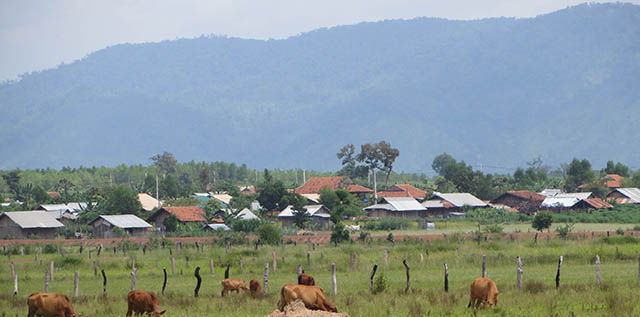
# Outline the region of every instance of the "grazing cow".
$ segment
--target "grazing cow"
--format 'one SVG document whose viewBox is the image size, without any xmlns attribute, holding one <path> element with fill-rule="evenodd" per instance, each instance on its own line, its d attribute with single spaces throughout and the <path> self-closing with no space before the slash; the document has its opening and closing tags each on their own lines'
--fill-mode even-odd
<svg viewBox="0 0 640 317">
<path fill-rule="evenodd" d="M 136 316 L 140 316 L 144 314 L 144 313 L 148 313 L 154 317 L 158 317 L 167 311 L 158 312 L 158 299 L 155 293 L 142 290 L 135 290 L 129 292 L 127 297 L 128 303 L 128 310 L 126 316 L 131 317 L 133 311 Z"/>
<path fill-rule="evenodd" d="M 480 308 L 479 307 L 481 303 L 484 309 L 488 303 L 490 307 L 491 306 L 496 306 L 498 303 L 498 298 L 499 292 L 495 283 L 495 282 L 488 278 L 476 278 L 473 282 L 470 287 L 470 301 L 468 307 Z"/>
<path fill-rule="evenodd" d="M 225 294 L 231 291 L 236 291 L 238 294 L 240 290 L 245 291 L 249 291 L 249 289 L 246 285 L 245 281 L 243 280 L 229 278 L 225 278 L 221 283 L 223 288 L 222 291 L 222 296 L 225 296 Z"/>
<path fill-rule="evenodd" d="M 63 294 L 45 293 L 33 293 L 28 298 L 27 304 L 28 304 L 28 317 L 39 316 L 59 316 L 61 317 L 82 316 L 75 313 L 69 297 Z"/>
<path fill-rule="evenodd" d="M 298 284 L 303 285 L 313 286 L 315 285 L 315 281 L 313 277 L 310 275 L 304 273 L 304 271 L 302 271 L 302 274 L 298 276 Z"/>
<path fill-rule="evenodd" d="M 259 281 L 255 279 L 252 279 L 250 282 L 250 292 L 253 297 L 254 297 L 260 293 L 261 291 L 261 286 Z"/>
<path fill-rule="evenodd" d="M 284 311 L 284 307 L 297 299 L 301 299 L 303 301 L 306 308 L 314 310 L 320 310 L 330 312 L 338 312 L 336 306 L 332 305 L 326 297 L 322 289 L 317 286 L 311 286 L 296 284 L 285 284 L 281 290 L 281 298 L 278 304 L 278 308 L 280 311 Z"/>
</svg>

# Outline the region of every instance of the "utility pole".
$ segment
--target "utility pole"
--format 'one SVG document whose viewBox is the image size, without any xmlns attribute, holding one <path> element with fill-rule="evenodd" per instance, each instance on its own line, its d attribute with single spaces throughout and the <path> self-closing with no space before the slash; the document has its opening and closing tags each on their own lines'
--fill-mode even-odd
<svg viewBox="0 0 640 317">
<path fill-rule="evenodd" d="M 160 208 L 159 191 L 158 176 L 156 173 L 156 180 L 155 178 L 156 184 L 156 193 L 157 207 Z"/>
<path fill-rule="evenodd" d="M 303 169 L 303 184 L 306 183 L 306 171 L 307 170 Z"/>
</svg>

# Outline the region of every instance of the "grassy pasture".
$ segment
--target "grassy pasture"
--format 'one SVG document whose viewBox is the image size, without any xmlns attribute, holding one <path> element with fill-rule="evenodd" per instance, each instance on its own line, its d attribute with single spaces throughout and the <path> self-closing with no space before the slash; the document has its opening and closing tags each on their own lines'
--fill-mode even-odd
<svg viewBox="0 0 640 317">
<path fill-rule="evenodd" d="M 59 254 L 37 254 L 42 261 L 35 261 L 35 254 L 10 256 L 19 277 L 19 296 L 14 300 L 9 258 L 5 255 L 0 261 L 0 316 L 23 316 L 27 313 L 26 298 L 30 293 L 43 291 L 45 270 L 52 259 L 57 265 L 48 291 L 73 295 L 73 272 L 80 271 L 80 296 L 72 300 L 77 311 L 86 316 L 123 316 L 126 312 L 126 295 L 131 286 L 130 259 L 135 256 L 137 270 L 137 288 L 153 291 L 159 294 L 162 286 L 162 268 L 166 267 L 169 275 L 166 296 L 160 296 L 161 309 L 167 309 L 167 316 L 264 316 L 275 309 L 281 285 L 296 282 L 296 266 L 299 262 L 315 279 L 338 309 L 353 316 L 412 316 L 473 315 L 466 307 L 469 300 L 468 287 L 474 278 L 480 276 L 482 254 L 487 255 L 487 275 L 496 282 L 501 292 L 497 308 L 480 311 L 479 316 L 625 316 L 640 315 L 638 276 L 640 243 L 635 237 L 616 237 L 579 240 L 540 240 L 536 245 L 530 239 L 519 241 L 486 241 L 478 245 L 469 238 L 460 244 L 456 242 L 411 240 L 399 242 L 393 247 L 387 242 L 376 240 L 369 245 L 355 243 L 338 246 L 319 245 L 312 251 L 307 244 L 287 245 L 283 253 L 282 247 L 265 246 L 256 251 L 253 247 L 235 246 L 226 253 L 225 249 L 208 243 L 202 253 L 191 246 L 172 251 L 176 261 L 176 274 L 172 276 L 169 249 L 157 248 L 143 256 L 142 249 L 115 254 L 108 248 L 100 255 L 99 262 L 108 277 L 108 297 L 102 297 L 102 278 L 93 276 L 94 251 L 89 261 L 86 247 L 81 255 L 78 246 L 66 248 L 66 259 Z M 224 266 L 231 263 L 230 277 L 248 280 L 255 278 L 262 282 L 265 262 L 270 265 L 268 295 L 257 299 L 234 294 L 223 299 L 220 295 Z M 381 293 L 369 296 L 369 276 L 374 262 L 380 265 L 377 275 L 383 273 L 388 282 L 388 288 Z M 515 258 L 518 254 L 522 258 L 524 274 L 522 291 L 517 289 Z M 196 266 L 200 266 L 203 280 L 199 299 L 192 296 L 196 282 L 193 274 Z M 405 255 L 411 268 L 411 288 L 408 294 L 403 291 L 406 285 L 405 270 L 401 262 Z M 337 264 L 338 296 L 331 294 L 331 263 Z M 601 257 L 602 285 L 596 286 L 594 260 L 596 253 Z M 560 255 L 564 256 L 560 290 L 555 289 L 557 262 Z M 443 263 L 449 265 L 449 293 L 443 291 Z M 348 268 L 351 253 L 357 254 L 353 272 Z M 272 251 L 277 253 L 277 272 L 272 271 Z M 209 268 L 209 259 L 215 259 L 216 270 L 213 276 Z M 388 263 L 384 264 L 382 254 L 385 249 L 389 252 Z M 311 268 L 306 267 L 306 254 L 311 253 Z M 189 257 L 189 268 L 185 262 L 185 256 Z M 425 255 L 425 248 L 429 248 L 429 257 Z"/>
</svg>

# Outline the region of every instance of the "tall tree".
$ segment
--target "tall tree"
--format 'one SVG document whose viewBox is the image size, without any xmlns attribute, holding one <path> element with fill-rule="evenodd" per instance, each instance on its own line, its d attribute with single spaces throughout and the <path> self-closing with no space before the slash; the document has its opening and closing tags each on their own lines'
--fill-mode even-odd
<svg viewBox="0 0 640 317">
<path fill-rule="evenodd" d="M 385 190 L 388 186 L 388 180 L 393 168 L 393 165 L 396 159 L 399 155 L 399 150 L 396 148 L 392 148 L 390 144 L 385 141 L 380 141 L 376 146 L 379 153 L 382 165 L 382 169 L 385 173 Z"/>
<path fill-rule="evenodd" d="M 2 177 L 12 193 L 14 194 L 14 198 L 19 195 L 20 187 L 20 171 L 16 170 L 12 171 L 11 171 L 6 174 L 2 175 Z"/>
<path fill-rule="evenodd" d="M 361 145 L 361 150 L 357 157 L 358 161 L 362 162 L 369 167 L 370 170 L 373 175 L 374 191 L 374 198 L 377 202 L 377 183 L 376 172 L 383 167 L 382 162 L 382 156 L 376 144 L 371 144 L 367 143 Z"/>
<path fill-rule="evenodd" d="M 630 171 L 629 167 L 619 162 L 615 164 L 614 163 L 612 160 L 608 161 L 605 168 L 601 172 L 605 174 L 615 174 L 619 175 L 623 177 L 629 177 L 630 175 Z"/>
<path fill-rule="evenodd" d="M 165 174 L 175 173 L 178 164 L 173 154 L 165 151 L 163 154 L 158 154 L 150 158 L 159 169 Z"/>
<path fill-rule="evenodd" d="M 455 159 L 450 155 L 446 153 L 444 153 L 435 157 L 433 161 L 432 162 L 432 168 L 438 175 L 443 176 L 444 176 L 444 168 L 447 164 L 451 162 L 455 162 Z"/>
<path fill-rule="evenodd" d="M 110 214 L 136 214 L 143 208 L 138 198 L 137 193 L 128 187 L 124 185 L 116 185 L 106 194 L 106 198 L 103 207 L 106 212 Z"/>
<path fill-rule="evenodd" d="M 594 180 L 595 176 L 590 163 L 587 159 L 579 160 L 576 158 L 574 158 L 568 167 L 567 171 L 567 175 L 564 187 L 565 191 L 575 191 L 579 185 L 583 184 L 588 183 Z"/>
<path fill-rule="evenodd" d="M 281 181 L 275 181 L 269 171 L 266 168 L 264 171 L 264 179 L 262 183 L 258 185 L 259 194 L 257 199 L 262 207 L 267 211 L 276 210 L 279 206 L 279 204 L 283 197 L 286 193 L 286 189 Z"/>
</svg>

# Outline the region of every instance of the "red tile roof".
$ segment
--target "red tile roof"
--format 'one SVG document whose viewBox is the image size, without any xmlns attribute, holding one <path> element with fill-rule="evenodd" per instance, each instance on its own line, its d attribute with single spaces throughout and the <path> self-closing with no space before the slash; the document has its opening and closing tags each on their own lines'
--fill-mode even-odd
<svg viewBox="0 0 640 317">
<path fill-rule="evenodd" d="M 547 198 L 543 195 L 534 192 L 521 190 L 523 191 L 507 191 L 506 194 L 509 194 L 526 200 L 543 201 Z"/>
<path fill-rule="evenodd" d="M 621 176 L 616 174 L 608 174 L 604 177 L 602 185 L 612 189 L 619 188 L 623 187 L 622 186 L 621 182 L 623 181 L 624 177 Z M 578 186 L 578 188 L 585 188 L 593 184 L 597 184 L 598 182 L 599 181 L 594 181 L 594 182 L 582 184 L 583 185 Z"/>
<path fill-rule="evenodd" d="M 50 198 L 54 199 L 61 198 L 61 196 L 59 192 L 47 192 L 47 194 Z"/>
<path fill-rule="evenodd" d="M 378 192 L 378 197 L 410 197 L 418 199 L 424 199 L 427 194 L 427 192 L 423 190 L 417 188 L 409 184 L 396 184 L 392 189 Z"/>
<path fill-rule="evenodd" d="M 353 193 L 372 193 L 373 191 L 373 190 L 363 186 L 355 184 L 350 184 L 347 189 L 348 192 Z"/>
<path fill-rule="evenodd" d="M 313 177 L 309 179 L 306 183 L 299 187 L 294 190 L 295 193 L 304 194 L 318 194 L 323 187 L 328 187 L 333 190 L 339 189 L 342 183 L 345 181 L 346 177 L 342 176 L 336 177 Z"/>
<path fill-rule="evenodd" d="M 599 198 L 589 198 L 583 200 L 592 207 L 597 209 L 602 208 L 613 208 L 613 206 Z"/>
<path fill-rule="evenodd" d="M 161 210 L 163 209 L 170 213 L 175 215 L 181 222 L 206 222 L 207 220 L 205 216 L 205 211 L 199 207 L 195 206 L 181 206 L 179 207 L 163 207 Z"/>
</svg>

